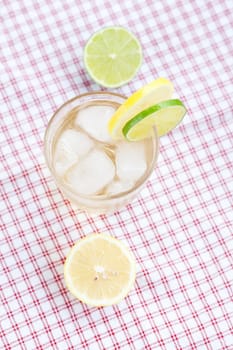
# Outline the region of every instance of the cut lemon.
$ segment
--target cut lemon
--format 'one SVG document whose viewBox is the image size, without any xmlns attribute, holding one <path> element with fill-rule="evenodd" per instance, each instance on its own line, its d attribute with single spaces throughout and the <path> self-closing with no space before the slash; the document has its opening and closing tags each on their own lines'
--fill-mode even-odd
<svg viewBox="0 0 233 350">
<path fill-rule="evenodd" d="M 122 130 L 126 123 L 136 115 L 142 111 L 162 101 L 167 100 L 171 98 L 173 93 L 173 85 L 168 79 L 164 78 L 158 78 L 137 91 L 130 96 L 117 110 L 112 117 L 109 122 L 108 127 L 109 132 L 113 139 L 124 139 L 124 134 L 123 136 Z"/>
<path fill-rule="evenodd" d="M 180 100 L 176 99 L 172 99 L 160 103 L 150 107 L 141 112 L 127 122 L 123 128 L 123 133 L 126 138 L 130 141 L 138 141 L 146 138 L 152 135 L 152 130 L 153 126 L 156 126 L 157 132 L 159 137 L 163 136 L 176 127 L 181 121 L 186 113 L 186 108 Z"/>
<path fill-rule="evenodd" d="M 109 235 L 100 233 L 102 234 L 91 234 L 80 240 L 73 246 L 65 261 L 64 270 L 65 281 L 68 288 L 73 295 L 84 303 L 94 306 L 104 306 L 116 304 L 126 296 L 134 284 L 136 274 L 135 261 L 134 256 L 122 242 Z"/>
<path fill-rule="evenodd" d="M 89 74 L 95 82 L 103 86 L 111 88 L 120 86 L 130 81 L 136 74 L 142 62 L 142 53 L 141 46 L 137 38 L 130 32 L 124 28 L 120 27 L 107 27 L 94 34 L 88 41 L 84 50 L 84 63 Z"/>
</svg>

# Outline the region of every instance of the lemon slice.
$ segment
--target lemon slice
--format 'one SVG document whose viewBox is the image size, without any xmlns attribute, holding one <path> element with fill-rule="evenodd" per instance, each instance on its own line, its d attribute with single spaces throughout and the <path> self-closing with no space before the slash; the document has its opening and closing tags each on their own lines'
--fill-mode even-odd
<svg viewBox="0 0 233 350">
<path fill-rule="evenodd" d="M 164 78 L 158 78 L 137 91 L 130 96 L 117 110 L 112 117 L 109 122 L 108 127 L 109 132 L 113 139 L 124 139 L 124 134 L 123 136 L 122 130 L 127 121 L 131 119 L 136 115 L 142 111 L 162 101 L 167 100 L 171 98 L 173 93 L 173 85 L 168 79 Z"/>
<path fill-rule="evenodd" d="M 152 130 L 153 126 L 156 126 L 157 132 L 159 137 L 163 136 L 176 127 L 181 121 L 186 113 L 186 109 L 182 102 L 178 99 L 171 99 L 152 106 L 141 112 L 127 122 L 123 128 L 123 133 L 126 138 L 130 141 L 138 141 L 146 138 L 152 135 Z"/>
<path fill-rule="evenodd" d="M 141 46 L 137 38 L 130 32 L 124 28 L 120 27 L 107 27 L 95 33 L 88 41 L 84 50 L 84 63 L 89 74 L 94 81 L 103 86 L 111 88 L 120 86 L 130 81 L 135 75 L 141 65 L 142 59 L 142 51 Z"/>
<path fill-rule="evenodd" d="M 101 233 L 102 234 L 91 234 L 80 240 L 73 246 L 65 261 L 64 270 L 65 281 L 68 288 L 73 295 L 84 303 L 94 306 L 104 306 L 116 304 L 126 296 L 134 284 L 136 274 L 135 261 L 134 256 L 122 242 L 109 235 Z"/>
</svg>

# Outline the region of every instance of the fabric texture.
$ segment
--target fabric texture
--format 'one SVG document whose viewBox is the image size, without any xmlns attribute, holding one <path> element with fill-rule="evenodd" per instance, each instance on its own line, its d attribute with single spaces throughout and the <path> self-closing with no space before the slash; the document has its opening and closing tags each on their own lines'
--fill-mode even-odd
<svg viewBox="0 0 233 350">
<path fill-rule="evenodd" d="M 54 1 L 48 0 L 2 0 L 0 8 L 0 126 L 1 200 L 0 204 L 1 272 L 1 306 L 0 349 L 18 349 L 63 349 L 99 349 L 226 350 L 233 350 L 233 242 L 232 238 L 233 176 L 233 2 L 229 0 L 215 1 L 155 0 L 113 2 L 109 0 Z M 68 99 L 89 91 L 104 90 L 92 81 L 86 73 L 83 62 L 83 48 L 90 35 L 103 26 L 119 25 L 130 29 L 139 39 L 143 48 L 143 63 L 137 76 L 128 84 L 114 91 L 128 96 L 143 85 L 160 76 L 169 78 L 174 84 L 177 95 L 189 109 L 182 125 L 160 140 L 160 153 L 157 166 L 144 188 L 133 202 L 115 214 L 91 217 L 73 209 L 68 200 L 64 199 L 46 167 L 43 152 L 43 139 L 46 126 L 53 113 Z M 74 299 L 65 287 L 63 273 L 64 260 L 71 246 L 80 238 L 92 232 L 106 232 L 124 241 L 134 253 L 137 263 L 137 276 L 135 286 L 127 298 L 117 305 L 104 308 L 91 308 Z"/>
</svg>

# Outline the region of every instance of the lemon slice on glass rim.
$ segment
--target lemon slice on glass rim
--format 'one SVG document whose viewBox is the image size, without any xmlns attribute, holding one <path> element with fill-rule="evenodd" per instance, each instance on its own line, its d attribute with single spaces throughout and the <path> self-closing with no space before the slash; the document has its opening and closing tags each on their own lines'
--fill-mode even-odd
<svg viewBox="0 0 233 350">
<path fill-rule="evenodd" d="M 158 78 L 140 89 L 134 93 L 118 108 L 109 121 L 108 126 L 108 130 L 113 139 L 119 140 L 126 139 L 129 141 L 137 141 L 153 136 L 153 127 L 156 127 L 158 136 L 160 137 L 172 130 L 180 123 L 186 113 L 186 109 L 183 103 L 178 99 L 172 99 L 173 90 L 173 85 L 167 78 Z"/>
<path fill-rule="evenodd" d="M 130 291 L 135 281 L 136 273 L 136 266 L 135 259 L 133 255 L 123 242 L 107 234 L 101 233 L 93 233 L 79 240 L 71 249 L 66 259 L 64 266 L 64 276 L 67 287 L 74 296 L 84 303 L 89 305 L 98 307 L 116 304 L 122 300 Z"/>
<path fill-rule="evenodd" d="M 126 123 L 136 115 L 142 111 L 162 101 L 167 100 L 171 98 L 174 90 L 173 85 L 168 79 L 164 78 L 159 78 L 154 80 L 132 94 L 116 111 L 113 115 L 108 124 L 108 128 L 109 132 L 113 139 L 119 140 L 124 139 L 124 136 L 122 130 Z"/>
</svg>

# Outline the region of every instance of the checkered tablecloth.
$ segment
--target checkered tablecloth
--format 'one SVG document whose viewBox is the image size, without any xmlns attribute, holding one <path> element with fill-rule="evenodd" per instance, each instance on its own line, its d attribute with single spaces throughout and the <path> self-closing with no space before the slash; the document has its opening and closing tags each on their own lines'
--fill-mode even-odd
<svg viewBox="0 0 233 350">
<path fill-rule="evenodd" d="M 233 0 L 214 1 L 210 0 L 123 0 L 119 2 L 107 0 L 1 0 L 0 5 L 0 121 L 1 125 L 0 180 L 1 206 L 0 233 L 1 261 L 0 348 L 7 350 L 89 349 L 94 350 L 104 349 L 221 350 L 233 350 L 233 86 Z M 91 217 L 75 211 L 59 192 L 45 164 L 43 153 L 43 137 L 47 123 L 54 111 L 67 100 L 81 93 L 101 89 L 87 76 L 83 63 L 83 48 L 90 34 L 107 25 L 119 25 L 130 29 L 139 39 L 143 47 L 144 61 L 139 73 L 130 83 L 114 91 L 127 95 L 159 76 L 168 77 L 174 84 L 177 93 L 187 106 L 189 112 L 181 126 L 162 139 L 158 164 L 147 184 L 134 202 L 113 215 Z M 75 241 L 91 232 L 106 232 L 124 241 L 133 251 L 137 261 L 137 275 L 135 287 L 126 298 L 116 306 L 103 308 L 91 308 L 74 299 L 64 286 L 63 267 L 65 256 Z"/>
</svg>

